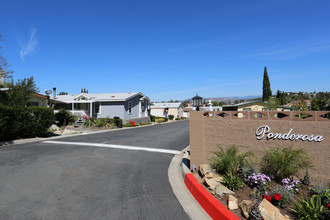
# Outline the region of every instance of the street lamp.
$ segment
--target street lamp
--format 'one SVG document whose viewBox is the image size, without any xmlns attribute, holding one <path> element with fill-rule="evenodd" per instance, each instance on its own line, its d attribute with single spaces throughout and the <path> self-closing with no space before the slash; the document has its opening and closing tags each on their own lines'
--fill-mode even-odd
<svg viewBox="0 0 330 220">
<path fill-rule="evenodd" d="M 192 98 L 193 102 L 193 106 L 196 107 L 196 111 L 199 111 L 199 107 L 202 106 L 202 97 L 198 96 L 198 94 L 196 94 L 196 96 Z"/>
</svg>

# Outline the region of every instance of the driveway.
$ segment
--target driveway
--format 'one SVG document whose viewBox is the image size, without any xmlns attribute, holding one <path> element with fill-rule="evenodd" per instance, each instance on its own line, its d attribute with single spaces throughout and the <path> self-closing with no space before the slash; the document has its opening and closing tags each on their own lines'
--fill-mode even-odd
<svg viewBox="0 0 330 220">
<path fill-rule="evenodd" d="M 175 151 L 184 149 L 189 143 L 189 120 L 177 122 L 133 129 L 125 129 L 96 134 L 83 135 L 51 140 L 55 142 L 41 142 L 0 147 L 0 219 L 189 219 L 174 195 L 167 176 L 168 167 Z M 135 147 L 141 147 L 140 151 L 131 149 Z M 155 150 L 154 152 L 146 150 L 148 149 Z"/>
</svg>

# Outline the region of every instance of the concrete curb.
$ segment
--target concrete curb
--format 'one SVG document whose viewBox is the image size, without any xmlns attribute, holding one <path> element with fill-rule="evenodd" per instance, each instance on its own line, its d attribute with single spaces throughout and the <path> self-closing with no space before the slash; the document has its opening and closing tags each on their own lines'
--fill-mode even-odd
<svg viewBox="0 0 330 220">
<path fill-rule="evenodd" d="M 184 182 L 187 187 L 191 193 L 198 202 L 203 208 L 210 216 L 212 219 L 233 220 L 239 220 L 239 218 L 225 207 L 222 203 L 213 197 L 197 180 L 192 174 L 187 173 L 185 176 Z"/>
<path fill-rule="evenodd" d="M 184 153 L 185 152 L 187 148 L 183 150 L 182 150 L 180 154 L 175 155 L 172 159 L 172 160 L 168 169 L 168 178 L 174 193 L 184 210 L 190 219 L 197 220 L 207 220 L 211 219 L 208 215 L 203 209 L 197 202 L 187 188 L 184 183 L 183 178 L 183 170 L 184 165 L 181 164 Z M 188 172 L 190 172 L 189 170 L 188 168 Z"/>
<path fill-rule="evenodd" d="M 182 171 L 182 175 L 184 179 L 184 182 L 187 188 L 196 200 L 205 211 L 212 219 L 235 220 L 239 220 L 239 218 L 225 207 L 225 206 L 211 195 L 197 180 L 190 171 L 183 161 L 188 155 L 188 151 L 190 147 L 189 145 L 188 147 L 184 149 L 185 152 L 182 158 L 182 164 L 181 162 Z"/>
</svg>

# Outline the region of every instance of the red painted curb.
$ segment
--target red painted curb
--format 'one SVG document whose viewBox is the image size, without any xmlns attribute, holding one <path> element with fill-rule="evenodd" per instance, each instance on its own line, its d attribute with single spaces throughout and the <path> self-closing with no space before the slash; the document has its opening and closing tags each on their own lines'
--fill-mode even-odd
<svg viewBox="0 0 330 220">
<path fill-rule="evenodd" d="M 191 173 L 187 173 L 185 176 L 184 182 L 188 189 L 202 207 L 210 216 L 212 219 L 231 220 L 239 220 L 239 218 L 230 211 L 219 201 L 212 196 L 197 180 Z"/>
</svg>

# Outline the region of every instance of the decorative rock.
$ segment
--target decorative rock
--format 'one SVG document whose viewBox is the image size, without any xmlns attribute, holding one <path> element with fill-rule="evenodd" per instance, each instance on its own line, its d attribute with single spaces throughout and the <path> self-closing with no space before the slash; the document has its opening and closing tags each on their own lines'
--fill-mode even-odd
<svg viewBox="0 0 330 220">
<path fill-rule="evenodd" d="M 292 179 L 294 180 L 292 181 L 300 181 L 300 179 L 296 176 L 294 175 Z"/>
<path fill-rule="evenodd" d="M 253 201 L 249 200 L 243 200 L 239 205 L 240 208 L 243 214 L 246 218 L 249 218 L 249 213 L 252 211 Z"/>
<path fill-rule="evenodd" d="M 210 173 L 217 174 L 216 170 L 211 167 L 211 165 L 207 164 L 201 164 L 199 165 L 200 171 L 203 177 L 207 174 Z"/>
<path fill-rule="evenodd" d="M 237 198 L 233 197 L 235 196 L 229 195 L 228 200 L 228 209 L 231 210 L 238 209 L 238 202 Z"/>
<path fill-rule="evenodd" d="M 268 201 L 269 200 L 263 199 L 259 206 L 260 213 L 263 219 L 266 220 L 289 220 L 289 218 L 284 217 L 280 212 L 278 208 L 277 208 Z"/>
<path fill-rule="evenodd" d="M 222 182 L 222 177 L 218 176 L 219 177 L 212 178 L 208 178 L 204 177 L 203 180 L 203 182 L 209 189 L 214 190 L 214 189 L 218 184 Z"/>
<path fill-rule="evenodd" d="M 221 184 L 216 185 L 214 189 L 213 193 L 219 197 L 221 197 L 227 195 L 232 195 L 236 194 L 234 192 L 230 190 L 226 187 L 220 183 Z"/>
<path fill-rule="evenodd" d="M 62 133 L 62 135 L 68 135 L 72 134 L 77 133 L 77 131 L 66 129 L 68 128 L 65 128 Z"/>
<path fill-rule="evenodd" d="M 209 179 L 213 178 L 211 179 L 215 179 L 221 182 L 223 181 L 223 178 L 218 174 L 211 173 L 207 173 L 204 177 Z"/>
</svg>

